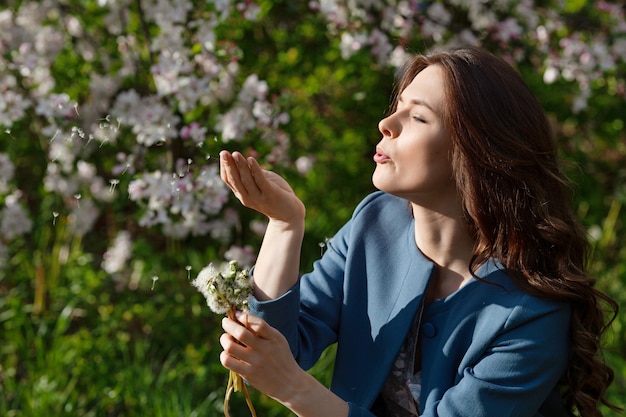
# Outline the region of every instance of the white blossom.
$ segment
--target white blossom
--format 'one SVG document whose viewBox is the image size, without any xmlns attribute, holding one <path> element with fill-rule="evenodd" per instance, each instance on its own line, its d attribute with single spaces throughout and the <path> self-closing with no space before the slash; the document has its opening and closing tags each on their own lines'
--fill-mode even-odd
<svg viewBox="0 0 626 417">
<path fill-rule="evenodd" d="M 227 202 L 229 193 L 225 183 L 220 179 L 217 165 L 199 167 L 199 174 L 194 174 L 195 171 L 166 174 L 160 171 L 144 174 L 130 182 L 128 189 L 129 198 L 145 206 L 143 213 L 140 219 L 140 225 L 148 227 L 159 225 L 163 227 L 164 234 L 179 239 L 192 235 L 204 235 L 211 231 L 212 224 L 209 218 L 219 213 Z"/>
<path fill-rule="evenodd" d="M 5 206 L 0 212 L 0 237 L 7 242 L 30 232 L 32 228 L 32 222 L 24 208 L 19 202 L 22 193 L 20 191 L 16 191 L 5 198 Z"/>
<path fill-rule="evenodd" d="M 9 182 L 14 178 L 15 169 L 13 164 L 8 154 L 4 153 L 0 153 L 0 195 L 7 193 L 9 189 Z"/>
<path fill-rule="evenodd" d="M 299 173 L 303 175 L 306 174 L 311 171 L 315 162 L 315 156 L 311 155 L 307 155 L 305 156 L 300 156 L 300 157 L 296 159 L 295 164 L 296 168 Z"/>
<path fill-rule="evenodd" d="M 241 265 L 248 267 L 252 266 L 256 258 L 256 254 L 252 246 L 248 245 L 243 246 L 232 245 L 224 254 L 225 258 L 237 261 Z"/>
<path fill-rule="evenodd" d="M 81 198 L 79 203 L 75 204 L 68 216 L 70 232 L 78 236 L 83 236 L 92 230 L 95 223 L 99 216 L 100 212 L 93 200 L 89 198 Z"/>
<path fill-rule="evenodd" d="M 112 244 L 103 255 L 103 260 L 101 264 L 102 267 L 107 273 L 112 274 L 120 272 L 124 268 L 132 253 L 132 242 L 130 234 L 128 231 L 121 231 L 116 236 Z"/>
<path fill-rule="evenodd" d="M 12 127 L 13 123 L 22 119 L 25 115 L 27 110 L 31 105 L 31 101 L 23 96 L 23 95 L 12 90 L 5 90 L 0 96 L 0 126 Z"/>
</svg>

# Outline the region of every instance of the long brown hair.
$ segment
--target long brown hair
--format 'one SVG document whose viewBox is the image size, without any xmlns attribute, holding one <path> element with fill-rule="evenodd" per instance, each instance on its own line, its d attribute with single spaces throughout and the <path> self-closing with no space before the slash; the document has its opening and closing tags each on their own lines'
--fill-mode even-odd
<svg viewBox="0 0 626 417">
<path fill-rule="evenodd" d="M 589 252 L 589 243 L 570 206 L 570 187 L 561 169 L 550 124 L 539 102 L 517 72 L 503 60 L 481 49 L 469 47 L 416 56 L 406 67 L 396 88 L 396 98 L 421 70 L 431 65 L 439 65 L 444 71 L 445 99 L 444 120 L 452 138 L 452 157 L 455 179 L 461 195 L 467 220 L 477 241 L 470 269 L 474 274 L 480 264 L 492 257 L 498 259 L 523 291 L 539 297 L 568 301 L 572 305 L 571 329 L 572 356 L 562 382 L 564 400 L 571 414 L 576 411 L 584 417 L 602 416 L 597 407 L 600 401 L 612 409 L 619 409 L 605 399 L 605 391 L 614 379 L 614 372 L 601 359 L 601 338 L 617 314 L 617 303 L 594 287 L 595 279 L 587 274 L 585 267 Z"/>
</svg>

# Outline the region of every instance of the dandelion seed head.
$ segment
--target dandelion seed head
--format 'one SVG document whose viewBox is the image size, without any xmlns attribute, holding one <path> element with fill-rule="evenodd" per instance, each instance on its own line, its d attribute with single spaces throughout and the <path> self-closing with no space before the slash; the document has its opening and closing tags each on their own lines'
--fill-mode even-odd
<svg viewBox="0 0 626 417">
<path fill-rule="evenodd" d="M 247 299 L 252 293 L 252 286 L 249 271 L 244 268 L 240 268 L 236 261 L 231 261 L 218 270 L 212 263 L 201 270 L 196 279 L 192 280 L 192 285 L 196 287 L 204 296 L 210 309 L 215 313 L 220 314 L 225 314 L 231 309 L 246 310 L 248 305 Z"/>
</svg>

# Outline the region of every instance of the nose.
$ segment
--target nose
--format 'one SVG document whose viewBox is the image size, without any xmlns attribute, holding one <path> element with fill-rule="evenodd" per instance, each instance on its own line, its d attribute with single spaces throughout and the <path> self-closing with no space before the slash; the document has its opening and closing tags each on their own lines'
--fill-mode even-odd
<svg viewBox="0 0 626 417">
<path fill-rule="evenodd" d="M 400 130 L 397 122 L 394 116 L 395 113 L 384 118 L 379 122 L 378 127 L 379 130 L 384 137 L 396 138 Z"/>
</svg>

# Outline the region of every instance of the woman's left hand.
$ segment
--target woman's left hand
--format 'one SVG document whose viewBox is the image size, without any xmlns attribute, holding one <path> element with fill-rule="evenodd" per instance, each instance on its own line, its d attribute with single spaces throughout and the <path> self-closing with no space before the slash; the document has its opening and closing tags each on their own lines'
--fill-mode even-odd
<svg viewBox="0 0 626 417">
<path fill-rule="evenodd" d="M 349 407 L 347 403 L 324 386 L 311 375 L 303 370 L 294 359 L 286 339 L 281 333 L 260 318 L 247 313 L 240 313 L 237 317 L 238 321 L 227 318 L 223 319 L 222 326 L 226 333 L 221 336 L 220 342 L 224 350 L 220 356 L 221 363 L 227 368 L 239 374 L 254 387 L 284 405 L 299 417 L 343 417 L 349 415 Z"/>
<path fill-rule="evenodd" d="M 222 322 L 222 326 L 225 332 L 220 339 L 223 350 L 220 356 L 220 360 L 223 366 L 239 374 L 249 383 L 257 389 L 280 402 L 286 401 L 296 392 L 303 382 L 302 378 L 309 376 L 300 367 L 294 359 L 286 339 L 281 333 L 262 319 L 247 313 L 239 313 L 236 321 L 225 317 Z"/>
</svg>

